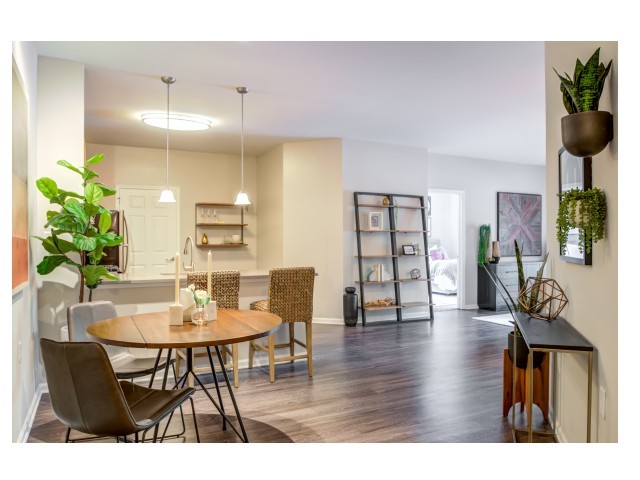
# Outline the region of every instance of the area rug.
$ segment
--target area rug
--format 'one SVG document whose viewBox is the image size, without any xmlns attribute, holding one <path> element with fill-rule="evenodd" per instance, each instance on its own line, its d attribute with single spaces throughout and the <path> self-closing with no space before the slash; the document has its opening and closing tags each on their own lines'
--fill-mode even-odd
<svg viewBox="0 0 640 480">
<path fill-rule="evenodd" d="M 472 317 L 473 319 L 502 325 L 506 326 L 513 327 L 513 319 L 511 314 L 499 314 L 495 315 L 490 315 L 478 317 Z"/>
</svg>

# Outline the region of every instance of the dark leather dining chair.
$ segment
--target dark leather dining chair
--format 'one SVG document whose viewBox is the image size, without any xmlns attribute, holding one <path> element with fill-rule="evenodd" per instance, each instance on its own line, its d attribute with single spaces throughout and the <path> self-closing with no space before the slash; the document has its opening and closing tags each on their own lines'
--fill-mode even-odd
<svg viewBox="0 0 640 480">
<path fill-rule="evenodd" d="M 313 377 L 312 332 L 313 300 L 315 273 L 314 267 L 295 267 L 291 268 L 274 268 L 269 271 L 268 299 L 256 301 L 250 304 L 250 310 L 270 312 L 280 317 L 283 323 L 289 323 L 289 342 L 282 344 L 274 344 L 274 334 L 269 335 L 267 347 L 254 340 L 250 341 L 249 348 L 249 368 L 253 368 L 254 353 L 256 349 L 267 352 L 268 356 L 270 383 L 275 382 L 275 363 L 288 361 L 292 362 L 298 359 L 307 359 L 308 375 Z M 302 342 L 294 336 L 296 322 L 301 322 L 305 324 L 306 342 Z M 289 355 L 276 357 L 274 349 L 289 348 Z M 295 343 L 306 349 L 305 353 L 295 354 Z"/>
<path fill-rule="evenodd" d="M 86 332 L 87 327 L 93 323 L 118 316 L 114 304 L 110 301 L 94 301 L 70 305 L 67 310 L 67 318 L 69 338 L 70 342 L 92 341 Z M 165 369 L 167 362 L 166 355 L 162 356 L 155 367 L 156 357 L 143 357 L 133 355 L 128 348 L 112 346 L 104 347 L 107 352 L 116 376 L 120 380 L 132 380 L 152 375 L 154 373 Z M 181 407 L 180 414 L 183 429 L 177 436 L 185 432 L 184 414 Z M 174 379 L 177 380 L 174 364 L 176 360 L 172 359 L 170 363 L 173 367 Z M 151 387 L 151 378 L 148 386 Z M 79 440 L 87 440 L 83 438 Z"/>
<path fill-rule="evenodd" d="M 40 344 L 52 408 L 57 418 L 68 427 L 66 441 L 68 443 L 70 429 L 97 436 L 112 436 L 117 438 L 135 435 L 134 441 L 138 442 L 140 432 L 144 432 L 158 425 L 162 420 L 185 402 L 195 392 L 193 388 L 162 390 L 147 388 L 128 381 L 118 381 L 104 347 L 98 343 L 88 342 L 57 342 L 49 339 L 41 338 Z M 158 429 L 156 429 L 152 440 L 156 442 Z"/>
</svg>

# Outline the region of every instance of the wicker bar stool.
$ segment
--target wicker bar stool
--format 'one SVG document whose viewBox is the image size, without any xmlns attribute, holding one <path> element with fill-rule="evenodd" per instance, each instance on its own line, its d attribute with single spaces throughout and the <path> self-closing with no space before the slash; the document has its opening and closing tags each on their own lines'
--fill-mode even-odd
<svg viewBox="0 0 640 480">
<path fill-rule="evenodd" d="M 211 300 L 216 302 L 217 309 L 239 309 L 239 291 L 240 271 L 212 271 L 211 287 L 212 291 Z M 221 351 L 226 368 L 232 368 L 234 387 L 238 387 L 239 383 L 238 372 L 238 343 L 233 343 L 235 344 L 222 346 Z M 194 284 L 196 289 L 207 290 L 207 272 L 192 272 L 187 274 L 187 285 Z M 178 349 L 176 367 L 180 372 L 180 358 L 186 359 L 186 351 L 183 349 Z M 194 371 L 210 372 L 210 366 L 205 367 L 194 367 Z M 207 356 L 206 352 L 201 351 L 197 352 L 194 348 L 194 357 Z M 193 386 L 193 378 L 189 377 L 189 386 Z M 227 363 L 228 354 L 231 358 L 231 363 Z"/>
<path fill-rule="evenodd" d="M 313 375 L 312 339 L 313 290 L 314 290 L 315 271 L 314 267 L 296 267 L 294 268 L 275 268 L 270 270 L 269 276 L 268 299 L 251 303 L 250 310 L 266 311 L 281 317 L 283 323 L 289 323 L 289 343 L 274 345 L 274 334 L 268 336 L 268 343 L 266 347 L 255 341 L 250 341 L 249 352 L 249 368 L 253 367 L 254 350 L 261 350 L 268 353 L 270 382 L 275 382 L 275 363 L 288 361 L 292 362 L 297 359 L 307 359 L 309 377 Z M 294 322 L 305 322 L 306 344 L 294 337 Z M 275 348 L 289 348 L 289 356 L 275 357 Z M 296 343 L 306 349 L 306 353 L 294 355 L 294 347 Z"/>
</svg>

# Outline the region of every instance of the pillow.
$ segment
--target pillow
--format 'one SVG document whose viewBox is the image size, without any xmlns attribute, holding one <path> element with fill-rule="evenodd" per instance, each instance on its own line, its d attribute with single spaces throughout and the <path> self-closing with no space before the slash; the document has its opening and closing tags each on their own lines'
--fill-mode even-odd
<svg viewBox="0 0 640 480">
<path fill-rule="evenodd" d="M 434 260 L 443 260 L 445 259 L 443 254 L 440 248 L 436 248 L 436 249 L 431 250 L 431 259 Z"/>
<path fill-rule="evenodd" d="M 436 247 L 438 248 L 430 249 L 431 259 L 434 260 L 443 260 L 448 259 L 448 256 L 445 249 L 442 247 Z"/>
</svg>

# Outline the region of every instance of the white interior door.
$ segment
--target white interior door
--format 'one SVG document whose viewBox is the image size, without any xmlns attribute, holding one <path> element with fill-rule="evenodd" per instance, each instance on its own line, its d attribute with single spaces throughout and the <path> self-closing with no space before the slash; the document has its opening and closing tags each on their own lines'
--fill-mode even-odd
<svg viewBox="0 0 640 480">
<path fill-rule="evenodd" d="M 128 228 L 129 240 L 127 274 L 138 275 L 147 275 L 169 273 L 173 272 L 175 267 L 166 260 L 174 255 L 179 248 L 178 215 L 177 203 L 159 203 L 158 200 L 162 187 L 123 187 L 117 187 L 117 207 L 125 216 Z M 176 189 L 172 189 L 177 200 L 178 194 Z"/>
</svg>

